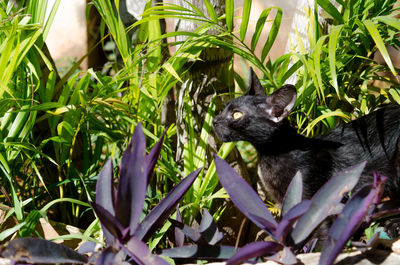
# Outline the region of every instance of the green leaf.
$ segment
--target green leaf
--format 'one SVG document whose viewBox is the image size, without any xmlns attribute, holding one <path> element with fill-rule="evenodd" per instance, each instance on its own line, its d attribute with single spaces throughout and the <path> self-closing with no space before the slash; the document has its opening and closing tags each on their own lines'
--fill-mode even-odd
<svg viewBox="0 0 400 265">
<path fill-rule="evenodd" d="M 234 8 L 234 1 L 232 0 L 225 0 L 225 4 L 226 22 L 227 28 L 229 32 L 232 32 L 233 30 L 233 26 Z"/>
<path fill-rule="evenodd" d="M 203 0 L 207 10 L 210 18 L 216 23 L 218 22 L 218 17 L 214 8 L 209 1 L 210 0 Z"/>
<path fill-rule="evenodd" d="M 399 104 L 400 104 L 400 91 L 398 89 L 390 88 L 392 89 L 388 89 L 390 90 L 388 91 L 391 96 L 396 103 Z"/>
<path fill-rule="evenodd" d="M 23 222 L 11 228 L 5 230 L 0 233 L 0 241 L 4 241 L 6 239 L 10 236 L 16 233 L 19 229 L 25 225 L 25 222 Z"/>
<path fill-rule="evenodd" d="M 48 18 L 43 28 L 43 40 L 46 40 L 48 33 L 52 24 L 57 11 L 61 0 L 55 0 L 55 1 L 51 10 L 48 16 Z"/>
<path fill-rule="evenodd" d="M 180 78 L 178 74 L 175 70 L 171 63 L 167 62 L 163 64 L 162 67 L 166 70 L 178 80 L 181 82 L 183 82 L 181 78 Z"/>
<path fill-rule="evenodd" d="M 387 50 L 385 46 L 385 44 L 382 38 L 379 33 L 377 26 L 375 25 L 373 21 L 369 20 L 367 20 L 363 21 L 363 22 L 369 32 L 382 56 L 394 76 L 398 75 L 393 65 Z"/>
<path fill-rule="evenodd" d="M 259 17 L 257 21 L 255 30 L 252 38 L 251 45 L 251 50 L 254 51 L 258 42 L 266 20 L 271 10 L 271 8 L 269 8 L 264 10 L 263 10 Z"/>
<path fill-rule="evenodd" d="M 337 79 L 336 68 L 336 54 L 338 39 L 340 33 L 343 26 L 344 25 L 335 26 L 335 25 L 331 27 L 331 32 L 329 36 L 328 50 L 329 56 L 329 63 L 331 75 L 332 84 L 335 89 L 338 96 L 339 97 L 340 97 Z"/>
<path fill-rule="evenodd" d="M 320 122 L 325 119 L 327 119 L 331 117 L 341 117 L 346 121 L 350 121 L 351 119 L 351 117 L 346 113 L 340 110 L 335 110 L 337 111 L 326 112 L 321 115 L 315 119 L 308 125 L 307 130 L 308 131 L 307 134 L 308 134 L 312 131 L 313 127 L 317 125 Z"/>
<path fill-rule="evenodd" d="M 242 20 L 240 30 L 240 37 L 241 41 L 243 41 L 245 37 L 247 31 L 250 15 L 252 0 L 245 0 L 244 3 L 243 9 Z"/>
<path fill-rule="evenodd" d="M 325 41 L 328 36 L 329 35 L 324 35 L 326 36 L 323 36 L 318 40 L 313 53 L 314 65 L 314 69 L 318 84 L 319 89 L 322 91 L 323 91 L 323 86 L 321 72 L 321 56 L 323 46 Z"/>
<path fill-rule="evenodd" d="M 386 24 L 399 30 L 400 30 L 400 20 L 398 18 L 390 16 L 380 16 L 382 17 L 378 17 L 371 19 L 374 21 L 376 20 Z"/>
<path fill-rule="evenodd" d="M 20 231 L 20 237 L 27 237 L 32 236 L 32 232 L 33 233 L 38 222 L 41 216 L 38 210 L 32 210 L 28 215 L 25 220 L 25 224 Z"/>
<path fill-rule="evenodd" d="M 28 118 L 30 113 L 27 111 L 26 111 L 28 108 L 28 106 L 26 105 L 22 107 L 20 113 L 19 111 L 9 130 L 7 137 L 11 138 L 15 138 L 21 131 L 23 129 Z"/>
<path fill-rule="evenodd" d="M 317 0 L 317 3 L 329 14 L 336 20 L 341 24 L 345 23 L 344 22 L 342 15 L 340 13 L 332 3 L 328 0 Z"/>
<path fill-rule="evenodd" d="M 280 26 L 282 18 L 282 10 L 279 8 L 275 8 L 277 9 L 277 13 L 273 21 L 273 23 L 269 33 L 268 38 L 266 42 L 262 51 L 261 60 L 263 63 L 270 50 L 276 39 Z"/>
</svg>

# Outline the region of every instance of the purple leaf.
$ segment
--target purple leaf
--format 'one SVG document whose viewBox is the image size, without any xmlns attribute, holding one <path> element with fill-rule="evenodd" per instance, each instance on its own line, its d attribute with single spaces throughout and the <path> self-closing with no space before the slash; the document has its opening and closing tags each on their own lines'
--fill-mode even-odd
<svg viewBox="0 0 400 265">
<path fill-rule="evenodd" d="M 269 223 L 263 227 L 268 226 L 269 230 L 276 229 L 277 224 L 274 218 L 264 203 L 259 197 L 256 192 L 252 189 L 246 181 L 242 178 L 230 167 L 228 163 L 216 155 L 214 155 L 214 160 L 218 176 L 221 183 L 224 188 L 237 208 L 252 221 L 256 224 L 260 224 L 260 219 L 264 220 L 264 224 Z M 252 217 L 256 216 L 258 220 L 256 220 Z M 269 231 L 271 235 L 273 231 Z"/>
<path fill-rule="evenodd" d="M 275 254 L 277 252 L 283 249 L 283 246 L 278 243 L 269 241 L 263 241 L 259 242 L 254 242 L 247 245 L 238 250 L 238 252 L 233 255 L 226 263 L 226 265 L 233 265 L 240 264 L 248 260 L 256 257 Z"/>
<path fill-rule="evenodd" d="M 149 183 L 151 177 L 155 166 L 159 156 L 165 135 L 165 132 L 164 132 L 159 140 L 153 147 L 149 153 L 150 154 L 146 155 L 146 166 L 147 164 L 146 171 L 146 175 L 147 183 Z"/>
<path fill-rule="evenodd" d="M 8 242 L 7 246 L 2 249 L 0 255 L 5 258 L 20 262 L 35 263 L 49 264 L 62 263 L 71 263 L 82 264 L 87 262 L 87 257 L 65 246 L 48 241 L 44 239 L 36 238 L 29 238 L 20 238 L 14 239 Z"/>
<path fill-rule="evenodd" d="M 118 219 L 101 206 L 95 203 L 92 203 L 91 205 L 99 219 L 100 223 L 109 231 L 111 235 L 115 237 L 115 239 L 119 239 L 121 240 L 125 238 L 127 232 L 126 232 L 128 228 L 126 228 L 120 223 Z M 114 239 L 111 241 L 114 242 Z"/>
<path fill-rule="evenodd" d="M 213 218 L 206 208 L 203 211 L 203 216 L 200 225 L 200 232 L 202 236 L 210 245 L 214 245 L 219 242 L 223 238 L 223 234 L 219 231 Z"/>
<path fill-rule="evenodd" d="M 96 203 L 101 206 L 109 212 L 114 215 L 114 204 L 113 199 L 114 197 L 113 192 L 114 194 L 113 185 L 113 166 L 112 159 L 109 159 L 103 167 L 98 177 L 96 185 Z"/>
<path fill-rule="evenodd" d="M 159 204 L 154 207 L 146 217 L 142 221 L 134 234 L 138 239 L 146 241 L 151 234 L 163 224 L 183 196 L 190 187 L 202 169 L 199 169 L 191 173 L 177 184 L 165 197 Z"/>
<path fill-rule="evenodd" d="M 203 238 L 200 232 L 195 230 L 187 225 L 181 222 L 171 219 L 170 218 L 170 222 L 178 229 L 182 232 L 189 238 L 196 243 L 200 244 L 201 245 L 207 245 L 207 243 Z"/>
<path fill-rule="evenodd" d="M 361 223 L 369 208 L 380 191 L 373 188 L 372 185 L 367 185 L 353 195 L 353 196 L 346 204 L 341 214 L 337 218 L 330 229 L 328 235 L 328 237 L 323 246 L 319 264 L 322 265 L 332 264 L 347 242 L 359 226 Z"/>
<path fill-rule="evenodd" d="M 380 231 L 376 231 L 373 236 L 365 243 L 366 242 L 355 241 L 351 241 L 351 245 L 357 249 L 358 250 L 364 252 L 368 250 L 370 248 L 374 247 L 379 240 L 380 236 Z"/>
<path fill-rule="evenodd" d="M 153 255 L 150 251 L 148 247 L 145 243 L 134 237 L 131 237 L 126 246 L 126 247 L 122 245 L 120 246 L 137 262 L 135 263 L 146 265 L 170 265 L 167 261 L 156 255 Z"/>
<path fill-rule="evenodd" d="M 384 218 L 392 216 L 400 215 L 400 201 L 398 200 L 392 200 L 388 201 L 382 202 L 376 205 L 375 211 L 369 218 L 372 220 L 376 220 L 380 218 Z"/>
<path fill-rule="evenodd" d="M 293 225 L 303 214 L 307 212 L 311 204 L 311 200 L 304 200 L 293 207 L 284 215 L 278 225 L 276 230 L 275 235 L 278 241 L 283 244 L 287 235 L 290 231 L 291 230 Z"/>
<path fill-rule="evenodd" d="M 202 260 L 226 260 L 230 258 L 235 252 L 235 248 L 231 246 L 219 246 L 205 245 L 201 246 L 197 245 L 190 245 L 186 246 L 180 247 L 175 248 L 162 250 L 162 255 L 175 259 L 185 259 L 190 258 Z"/>
<path fill-rule="evenodd" d="M 175 230 L 175 242 L 176 246 L 180 247 L 184 245 L 185 239 L 185 235 L 179 228 L 175 227 L 174 232 Z M 182 222 L 182 217 L 179 210 L 179 203 L 176 207 L 176 219 L 178 222 Z"/>
<path fill-rule="evenodd" d="M 303 182 L 302 175 L 300 171 L 299 170 L 293 178 L 289 185 L 283 200 L 282 211 L 281 215 L 283 216 L 294 206 L 302 201 L 303 187 Z"/>
<path fill-rule="evenodd" d="M 113 247 L 106 247 L 101 253 L 97 259 L 95 264 L 98 265 L 117 265 L 122 263 L 122 259 L 121 261 L 117 260 L 117 253 L 114 252 L 112 248 Z"/>
<path fill-rule="evenodd" d="M 96 247 L 96 243 L 92 241 L 87 241 L 85 242 L 79 246 L 78 253 L 83 254 L 94 252 Z"/>
<path fill-rule="evenodd" d="M 276 227 L 275 227 L 268 221 L 263 217 L 249 213 L 248 212 L 247 216 L 250 220 L 260 228 L 270 235 L 276 240 L 275 235 L 275 233 Z"/>
<path fill-rule="evenodd" d="M 114 196 L 113 173 L 113 166 L 112 159 L 109 159 L 103 167 L 98 177 L 96 185 L 96 203 L 105 209 L 114 216 L 115 214 L 114 207 L 115 207 L 113 199 L 115 195 Z M 107 245 L 113 245 L 113 238 L 109 231 L 102 225 L 103 232 L 106 240 Z"/>
<path fill-rule="evenodd" d="M 332 177 L 328 182 L 323 185 L 311 199 L 311 205 L 309 209 L 298 221 L 291 235 L 295 244 L 299 244 L 305 241 L 315 228 L 329 215 L 331 210 L 337 207 L 344 195 L 345 195 L 354 188 L 365 166 L 366 162 L 363 162 L 355 166 L 346 169 Z"/>
<path fill-rule="evenodd" d="M 147 184 L 146 173 L 146 166 L 145 157 L 146 153 L 145 146 L 145 139 L 142 128 L 142 124 L 138 123 L 133 134 L 131 143 L 128 146 L 124 153 L 121 161 L 120 178 L 118 188 L 116 208 L 116 217 L 124 227 L 129 227 L 131 236 L 135 232 L 143 209 Z"/>
<path fill-rule="evenodd" d="M 292 250 L 288 247 L 284 247 L 284 248 L 275 254 L 267 258 L 269 260 L 274 261 L 280 264 L 291 265 L 297 264 L 297 259 L 295 255 Z"/>
</svg>

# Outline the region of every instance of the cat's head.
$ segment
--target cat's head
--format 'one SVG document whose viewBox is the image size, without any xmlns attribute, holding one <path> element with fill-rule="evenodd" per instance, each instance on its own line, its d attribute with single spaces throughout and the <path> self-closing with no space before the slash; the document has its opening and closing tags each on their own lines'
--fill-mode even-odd
<svg viewBox="0 0 400 265">
<path fill-rule="evenodd" d="M 229 101 L 222 112 L 214 118 L 213 123 L 214 129 L 218 138 L 223 142 L 240 141 L 242 140 L 257 144 L 268 142 L 287 117 L 293 108 L 295 104 L 297 94 L 296 89 L 293 85 L 285 85 L 270 95 L 267 95 L 255 73 L 250 68 L 250 85 L 246 94 L 242 96 Z"/>
</svg>

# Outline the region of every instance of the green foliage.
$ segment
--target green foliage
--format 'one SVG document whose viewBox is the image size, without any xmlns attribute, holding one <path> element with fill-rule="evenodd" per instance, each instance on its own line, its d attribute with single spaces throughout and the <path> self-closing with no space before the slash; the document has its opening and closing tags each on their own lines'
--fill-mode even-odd
<svg viewBox="0 0 400 265">
<path fill-rule="evenodd" d="M 324 132 L 334 127 L 341 120 L 347 121 L 361 115 L 369 113 L 381 104 L 389 101 L 398 102 L 392 95 L 397 95 L 400 88 L 399 84 L 380 74 L 384 72 L 397 75 L 387 51 L 388 46 L 395 46 L 399 44 L 394 32 L 398 32 L 400 24 L 395 22 L 393 4 L 397 1 L 350 1 L 342 2 L 338 9 L 326 0 L 318 0 L 318 4 L 324 11 L 322 19 L 315 13 L 308 12 L 309 25 L 316 25 L 308 28 L 309 34 L 310 52 L 303 51 L 299 54 L 294 54 L 296 61 L 301 63 L 304 67 L 297 72 L 298 80 L 297 86 L 299 89 L 301 102 L 297 105 L 297 113 L 293 118 L 302 132 L 308 135 Z M 376 53 L 381 53 L 386 64 L 381 66 L 373 59 Z M 302 47 L 304 43 L 298 43 L 298 47 Z M 318 34 L 314 34 L 316 27 Z"/>
</svg>

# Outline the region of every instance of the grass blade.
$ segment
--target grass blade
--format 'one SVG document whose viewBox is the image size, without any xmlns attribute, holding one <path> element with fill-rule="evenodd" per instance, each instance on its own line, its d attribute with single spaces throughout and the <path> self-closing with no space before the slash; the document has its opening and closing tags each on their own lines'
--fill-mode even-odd
<svg viewBox="0 0 400 265">
<path fill-rule="evenodd" d="M 370 20 L 365 20 L 363 22 L 369 32 L 377 47 L 389 68 L 394 76 L 398 75 L 393 65 L 383 40 L 380 34 L 379 33 L 378 29 L 374 22 Z"/>
<path fill-rule="evenodd" d="M 317 0 L 318 5 L 319 5 L 330 15 L 341 24 L 345 23 L 344 22 L 342 15 L 340 13 L 332 3 L 328 0 Z"/>
<path fill-rule="evenodd" d="M 228 31 L 232 32 L 233 30 L 233 26 L 234 8 L 234 1 L 232 0 L 225 0 L 225 7 L 226 19 L 226 23 L 228 30 Z"/>
<path fill-rule="evenodd" d="M 240 37 L 241 41 L 243 41 L 245 37 L 247 31 L 250 15 L 252 0 L 245 0 L 244 3 L 243 9 L 242 20 L 240 30 Z"/>
<path fill-rule="evenodd" d="M 218 22 L 218 18 L 216 12 L 214 8 L 209 1 L 210 0 L 204 0 L 204 3 L 207 9 L 209 16 L 212 20 L 213 21 L 216 23 Z"/>
<path fill-rule="evenodd" d="M 258 42 L 266 20 L 271 10 L 271 8 L 269 8 L 264 10 L 263 10 L 258 19 L 256 24 L 256 28 L 252 38 L 251 45 L 251 50 L 254 51 Z"/>
<path fill-rule="evenodd" d="M 332 26 L 328 45 L 329 63 L 331 76 L 332 84 L 335 89 L 338 96 L 340 99 L 336 70 L 336 51 L 338 40 L 339 35 L 343 26 L 341 25 L 339 26 Z"/>
<path fill-rule="evenodd" d="M 282 18 L 282 10 L 279 8 L 275 8 L 277 9 L 277 13 L 274 20 L 268 36 L 268 38 L 266 42 L 262 51 L 261 60 L 264 61 L 270 50 L 275 41 L 281 24 Z"/>
</svg>

